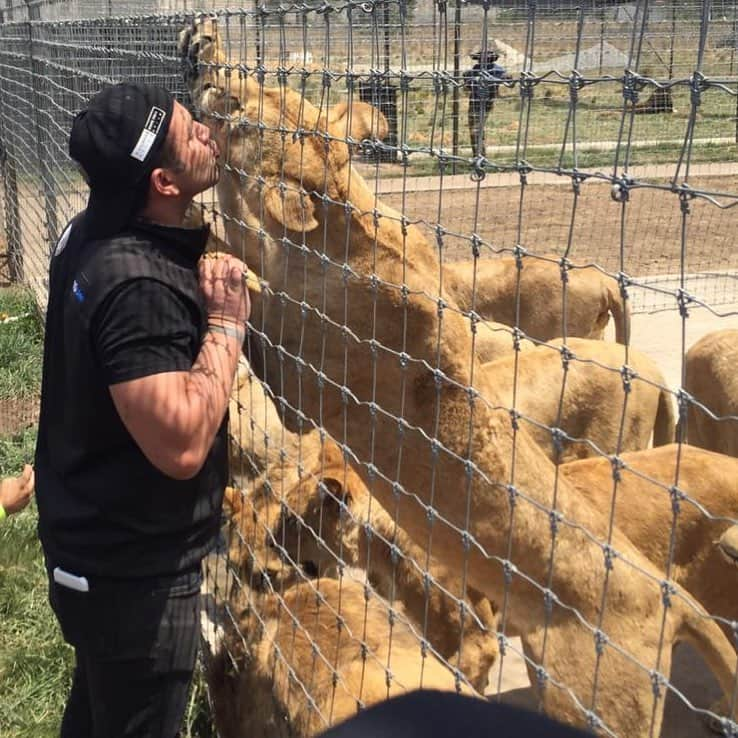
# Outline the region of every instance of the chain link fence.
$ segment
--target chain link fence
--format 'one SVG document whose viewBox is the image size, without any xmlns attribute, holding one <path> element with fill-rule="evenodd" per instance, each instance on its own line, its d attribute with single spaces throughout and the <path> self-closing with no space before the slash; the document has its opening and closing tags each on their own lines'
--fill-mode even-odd
<svg viewBox="0 0 738 738">
<path fill-rule="evenodd" d="M 613 736 L 644 736 L 661 735 L 700 735 L 709 720 L 720 734 L 734 736 L 736 618 L 734 529 L 738 516 L 735 461 L 673 441 L 675 406 L 683 422 L 694 407 L 719 415 L 729 436 L 734 415 L 685 390 L 687 331 L 693 313 L 734 316 L 738 89 L 738 4 L 705 1 L 610 3 L 372 1 L 260 2 L 236 9 L 220 2 L 0 2 L 0 156 L 4 231 L 12 277 L 32 287 L 44 307 L 49 253 L 65 223 L 85 205 L 87 189 L 65 151 L 71 118 L 102 85 L 130 78 L 167 86 L 220 136 L 224 170 L 218 190 L 199 199 L 224 247 L 243 256 L 258 278 L 249 344 L 231 405 L 233 487 L 227 493 L 223 548 L 207 561 L 208 675 L 220 736 L 312 735 L 376 700 L 422 685 L 502 697 L 518 689 L 554 716 Z M 627 316 L 669 309 L 682 329 L 672 348 L 680 373 L 672 382 L 646 352 L 649 340 Z M 683 640 L 694 644 L 718 680 L 695 686 L 672 676 L 672 647 Z M 611 313 L 624 347 L 596 341 Z M 473 67 L 489 51 L 500 69 Z"/>
</svg>

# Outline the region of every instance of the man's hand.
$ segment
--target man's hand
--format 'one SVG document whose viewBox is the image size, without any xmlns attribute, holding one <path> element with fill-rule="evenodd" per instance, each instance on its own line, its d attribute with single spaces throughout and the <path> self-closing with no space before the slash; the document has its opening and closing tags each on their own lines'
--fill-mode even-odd
<svg viewBox="0 0 738 738">
<path fill-rule="evenodd" d="M 251 307 L 245 278 L 246 266 L 242 261 L 230 255 L 205 255 L 199 263 L 199 281 L 207 312 L 208 328 L 198 355 L 190 371 L 162 372 L 110 386 L 111 396 L 122 422 L 145 456 L 161 472 L 176 479 L 191 479 L 202 468 L 227 409 L 231 389 Z"/>
<path fill-rule="evenodd" d="M 26 464 L 22 473 L 20 476 L 3 479 L 0 483 L 0 504 L 8 515 L 18 512 L 27 506 L 34 491 L 34 470 L 30 465 Z"/>
<path fill-rule="evenodd" d="M 224 324 L 233 324 L 244 330 L 251 311 L 250 299 L 245 276 L 248 271 L 246 265 L 235 256 L 217 254 L 219 255 L 207 255 L 199 261 L 199 282 L 205 299 L 209 323 Z"/>
</svg>

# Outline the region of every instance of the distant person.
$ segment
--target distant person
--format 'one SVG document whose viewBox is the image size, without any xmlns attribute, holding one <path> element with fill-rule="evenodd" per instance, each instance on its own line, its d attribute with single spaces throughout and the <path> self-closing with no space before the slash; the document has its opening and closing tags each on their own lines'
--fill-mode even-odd
<svg viewBox="0 0 738 738">
<path fill-rule="evenodd" d="M 495 63 L 500 56 L 495 49 L 489 49 L 485 51 L 476 51 L 469 56 L 476 61 L 473 67 L 463 74 L 464 87 L 469 95 L 468 118 L 469 134 L 474 157 L 486 155 L 485 140 L 485 125 L 488 114 L 492 111 L 494 102 L 499 93 L 499 86 L 503 80 L 510 79 L 504 68 Z"/>
<path fill-rule="evenodd" d="M 21 475 L 14 477 L 10 477 L 0 480 L 0 522 L 8 516 L 23 510 L 29 503 L 34 491 L 34 471 L 31 465 L 26 464 Z"/>
</svg>

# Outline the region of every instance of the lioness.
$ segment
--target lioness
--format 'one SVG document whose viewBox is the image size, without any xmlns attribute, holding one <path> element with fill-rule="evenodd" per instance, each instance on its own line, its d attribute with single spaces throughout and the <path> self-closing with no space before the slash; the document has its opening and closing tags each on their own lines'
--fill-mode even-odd
<svg viewBox="0 0 738 738">
<path fill-rule="evenodd" d="M 482 370 L 493 384 L 504 407 L 514 407 L 521 417 L 520 421 L 552 461 L 564 462 L 599 455 L 647 448 L 652 435 L 654 447 L 674 441 L 675 416 L 672 399 L 662 372 L 649 356 L 633 348 L 603 341 L 569 338 L 564 349 L 561 338 L 554 340 L 557 345 L 528 348 L 518 356 L 511 355 L 482 365 Z"/>
<path fill-rule="evenodd" d="M 665 601 L 661 573 L 598 508 L 583 500 L 523 429 L 515 427 L 473 353 L 469 322 L 440 283 L 438 257 L 416 228 L 380 203 L 351 164 L 346 135 L 351 131 L 349 117 L 317 108 L 293 89 L 268 87 L 234 69 L 222 53 L 215 19 L 200 18 L 181 36 L 182 55 L 194 62 L 189 87 L 228 162 L 218 187 L 221 208 L 238 224 L 249 225 L 248 237 L 238 226 L 231 243 L 243 242 L 247 263 L 271 286 L 252 310 L 252 321 L 264 337 L 265 378 L 295 412 L 289 422 L 310 418 L 347 449 L 368 488 L 418 545 L 425 546 L 432 531 L 433 554 L 454 570 L 467 572 L 469 584 L 502 606 L 501 617 L 519 631 L 545 710 L 564 721 L 605 725 L 612 732 L 635 738 L 659 732 L 663 711 L 663 691 L 654 692 L 653 671 L 669 674 L 673 644 L 686 639 L 694 643 L 709 663 L 726 695 L 732 694 L 737 655 L 722 631 L 679 585 Z M 623 702 L 623 685 L 628 685 L 628 702 Z"/>
<path fill-rule="evenodd" d="M 626 344 L 630 333 L 630 308 L 628 300 L 624 298 L 615 279 L 591 266 L 568 264 L 563 272 L 557 257 L 548 255 L 540 256 L 527 255 L 520 258 L 506 257 L 446 263 L 443 270 L 446 289 L 454 298 L 459 308 L 465 311 L 473 310 L 484 319 L 517 326 L 530 338 L 544 342 L 561 335 L 602 340 L 611 313 L 614 321 L 616 342 Z"/>
<path fill-rule="evenodd" d="M 702 337 L 689 348 L 685 360 L 685 389 L 699 405 L 690 401 L 687 413 L 687 442 L 714 451 L 738 457 L 738 377 L 735 369 L 738 362 L 738 330 L 726 329 L 712 332 Z"/>
<path fill-rule="evenodd" d="M 425 552 L 396 527 L 391 517 L 376 501 L 372 501 L 363 483 L 343 459 L 335 445 L 327 443 L 312 467 L 305 465 L 302 477 L 292 474 L 293 487 L 285 484 L 283 474 L 263 475 L 247 492 L 228 487 L 225 504 L 230 523 L 230 559 L 242 572 L 247 581 L 262 586 L 266 580 L 274 586 L 294 582 L 298 575 L 293 569 L 303 564 L 309 572 L 322 576 L 335 576 L 346 565 L 365 569 L 375 591 L 390 601 L 399 603 L 437 654 L 460 671 L 477 691 L 483 692 L 487 685 L 489 672 L 499 653 L 496 628 L 497 620 L 492 604 L 473 587 L 463 594 L 459 575 L 439 563 L 429 560 Z M 465 609 L 463 619 L 460 604 L 463 600 Z"/>
<path fill-rule="evenodd" d="M 720 618 L 731 642 L 736 638 L 730 621 L 738 621 L 738 573 L 734 562 L 723 556 L 729 548 L 727 543 L 716 545 L 723 535 L 728 542 L 738 520 L 738 459 L 687 445 L 670 444 L 659 448 L 622 454 L 616 466 L 610 458 L 593 458 L 562 465 L 559 471 L 576 489 L 583 499 L 608 512 L 613 505 L 614 523 L 664 574 L 671 565 L 671 577 L 693 595 L 713 617 Z M 614 495 L 614 473 L 618 480 Z"/>
<path fill-rule="evenodd" d="M 462 682 L 457 684 L 453 674 L 431 654 L 423 657 L 418 639 L 404 622 L 401 607 L 394 606 L 391 621 L 388 606 L 374 594 L 368 595 L 363 585 L 346 578 L 340 582 L 330 579 L 303 582 L 284 591 L 258 596 L 246 589 L 236 610 L 235 623 L 227 623 L 223 645 L 207 668 L 216 725 L 221 738 L 308 738 L 355 714 L 361 708 L 418 687 L 476 693 Z"/>
</svg>

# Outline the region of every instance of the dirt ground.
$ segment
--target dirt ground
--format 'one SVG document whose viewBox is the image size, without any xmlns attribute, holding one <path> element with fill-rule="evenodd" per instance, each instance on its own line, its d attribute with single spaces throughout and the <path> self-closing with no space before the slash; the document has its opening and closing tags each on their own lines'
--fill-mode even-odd
<svg viewBox="0 0 738 738">
<path fill-rule="evenodd" d="M 40 407 L 40 397 L 32 398 L 0 398 L 0 437 L 5 438 L 17 436 L 24 430 L 38 422 L 38 415 Z"/>
<path fill-rule="evenodd" d="M 472 257 L 470 234 L 476 233 L 483 239 L 486 253 L 513 248 L 517 242 L 535 253 L 564 254 L 570 241 L 569 256 L 576 261 L 594 262 L 612 272 L 621 270 L 621 240 L 622 244 L 622 270 L 632 276 L 678 273 L 680 268 L 683 218 L 679 196 L 667 190 L 647 188 L 633 190 L 625 207 L 611 198 L 609 184 L 585 183 L 576 199 L 570 185 L 528 185 L 521 196 L 521 187 L 492 187 L 462 190 L 419 192 L 412 190 L 412 180 L 408 180 L 408 192 L 404 195 L 392 192 L 382 198 L 396 210 L 404 210 L 407 216 L 424 227 L 432 242 L 439 240 L 436 228 L 439 224 L 445 232 L 440 239 L 446 258 L 453 261 Z M 690 212 L 686 219 L 686 272 L 733 269 L 738 267 L 738 251 L 733 247 L 738 225 L 738 208 L 723 209 L 701 197 L 689 201 Z M 691 188 L 717 193 L 738 193 L 738 176 L 690 179 Z M 735 199 L 723 197 L 718 199 L 722 205 L 735 203 Z"/>
<path fill-rule="evenodd" d="M 446 260 L 454 261 L 472 257 L 471 234 L 476 233 L 482 240 L 482 256 L 493 256 L 502 250 L 507 254 L 518 242 L 534 254 L 567 254 L 575 261 L 597 264 L 611 272 L 622 270 L 633 277 L 641 277 L 680 273 L 683 218 L 679 196 L 666 189 L 640 188 L 632 190 L 625 207 L 611 198 L 609 183 L 589 182 L 583 184 L 576 199 L 570 184 L 554 185 L 529 184 L 521 195 L 521 186 L 470 187 L 465 189 L 421 190 L 412 179 L 407 179 L 406 193 L 396 192 L 381 195 L 382 201 L 401 212 L 423 229 L 431 243 L 439 245 Z M 738 227 L 738 207 L 725 207 L 735 204 L 738 191 L 738 175 L 727 176 L 690 178 L 690 185 L 694 190 L 714 193 L 717 204 L 702 198 L 689 199 L 685 233 L 685 273 L 696 273 L 738 269 L 738 250 L 733 247 Z M 43 224 L 44 218 L 37 196 L 29 193 L 21 198 L 21 238 L 29 247 L 24 257 L 25 279 L 42 295 L 48 262 Z M 73 213 L 62 211 L 60 198 L 58 223 L 66 223 Z M 652 182 L 666 187 L 669 180 L 652 178 Z M 0 255 L 0 284 L 6 272 Z M 207 203 L 216 199 L 208 192 L 202 200 Z M 718 193 L 733 193 L 733 197 L 722 196 Z"/>
</svg>

